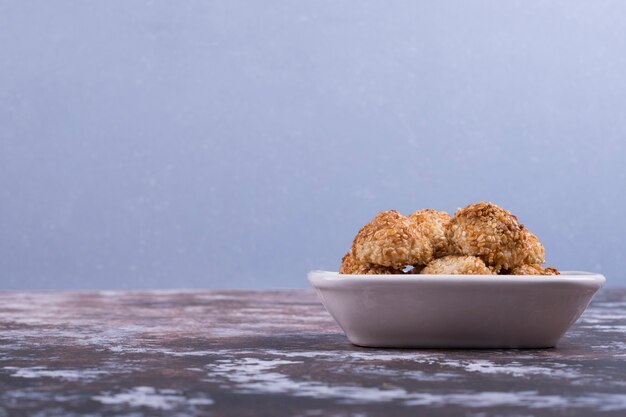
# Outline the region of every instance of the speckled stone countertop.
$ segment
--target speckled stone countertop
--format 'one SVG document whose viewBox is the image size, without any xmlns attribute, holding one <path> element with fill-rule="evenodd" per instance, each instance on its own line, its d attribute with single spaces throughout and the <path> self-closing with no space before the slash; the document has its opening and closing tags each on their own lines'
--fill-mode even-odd
<svg viewBox="0 0 626 417">
<path fill-rule="evenodd" d="M 626 416 L 626 290 L 606 290 L 597 295 L 589 309 L 555 349 L 527 350 L 413 350 L 361 348 L 351 345 L 310 290 L 277 291 L 21 292 L 0 292 L 0 416 L 32 416 L 373 416 L 408 415 L 485 417 L 490 416 Z"/>
</svg>

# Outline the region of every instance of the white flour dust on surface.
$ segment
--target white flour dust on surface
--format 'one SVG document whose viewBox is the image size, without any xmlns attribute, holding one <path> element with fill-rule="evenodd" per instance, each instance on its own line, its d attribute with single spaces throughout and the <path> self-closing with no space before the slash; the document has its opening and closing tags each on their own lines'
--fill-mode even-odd
<svg viewBox="0 0 626 417">
<path fill-rule="evenodd" d="M 189 398 L 178 391 L 169 389 L 157 389 L 153 387 L 145 386 L 139 386 L 117 393 L 106 393 L 98 395 L 92 397 L 92 399 L 106 405 L 124 405 L 132 407 L 146 407 L 161 410 L 172 410 L 184 405 L 210 405 L 214 404 L 213 400 L 207 397 L 195 397 Z"/>
</svg>

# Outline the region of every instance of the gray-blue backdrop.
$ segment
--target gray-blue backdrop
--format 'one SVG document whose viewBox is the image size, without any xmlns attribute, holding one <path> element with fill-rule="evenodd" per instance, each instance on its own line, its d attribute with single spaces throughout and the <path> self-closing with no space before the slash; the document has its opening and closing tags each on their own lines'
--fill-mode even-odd
<svg viewBox="0 0 626 417">
<path fill-rule="evenodd" d="M 624 248 L 626 229 L 626 2 L 622 1 L 320 1 L 0 1 L 0 288 L 306 287 L 305 272 L 318 268 L 336 269 L 355 232 L 378 211 L 393 208 L 406 214 L 424 206 L 450 211 L 474 201 L 491 200 L 513 211 L 545 243 L 549 263 L 562 269 L 602 271 L 613 286 L 626 285 Z"/>
</svg>

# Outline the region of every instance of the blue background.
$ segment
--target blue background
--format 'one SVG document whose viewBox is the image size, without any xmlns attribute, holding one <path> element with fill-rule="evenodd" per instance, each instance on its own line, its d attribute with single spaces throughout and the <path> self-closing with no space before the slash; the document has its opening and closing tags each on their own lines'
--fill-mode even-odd
<svg viewBox="0 0 626 417">
<path fill-rule="evenodd" d="M 192 287 L 304 287 L 306 271 L 318 268 L 335 269 L 359 227 L 379 211 L 394 208 L 406 214 L 425 206 L 450 211 L 472 202 L 488 199 L 510 209 L 545 243 L 549 264 L 563 269 L 601 271 L 612 286 L 625 285 L 626 77 L 626 2 L 622 1 L 289 1 L 0 1 L 0 289 Z"/>
</svg>

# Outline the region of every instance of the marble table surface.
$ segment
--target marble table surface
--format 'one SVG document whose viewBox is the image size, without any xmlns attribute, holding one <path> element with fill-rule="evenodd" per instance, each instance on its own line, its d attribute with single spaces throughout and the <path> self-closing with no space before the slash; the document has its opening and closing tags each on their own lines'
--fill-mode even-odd
<svg viewBox="0 0 626 417">
<path fill-rule="evenodd" d="M 261 291 L 28 292 L 0 292 L 0 417 L 13 416 L 377 416 L 406 415 L 487 417 L 492 416 L 626 416 L 626 290 L 614 289 L 599 293 L 578 323 L 568 332 L 556 349 L 524 350 L 414 350 L 361 348 L 351 345 L 310 290 Z"/>
</svg>

